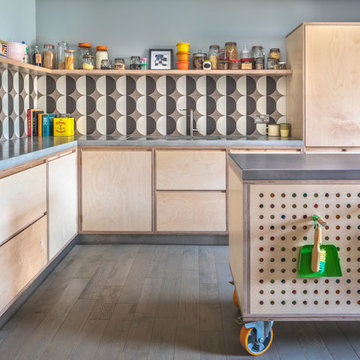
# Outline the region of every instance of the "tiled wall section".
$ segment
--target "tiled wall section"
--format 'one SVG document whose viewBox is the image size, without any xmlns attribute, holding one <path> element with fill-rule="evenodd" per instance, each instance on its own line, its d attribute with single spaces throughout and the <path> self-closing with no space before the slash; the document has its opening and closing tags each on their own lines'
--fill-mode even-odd
<svg viewBox="0 0 360 360">
<path fill-rule="evenodd" d="M 26 109 L 36 107 L 37 85 L 36 75 L 23 73 L 16 71 L 12 71 L 5 69 L 0 69 L 0 140 L 13 139 L 26 136 Z"/>
<path fill-rule="evenodd" d="M 286 77 L 254 76 L 218 76 L 214 75 L 200 76 L 57 76 L 42 75 L 37 78 L 31 75 L 4 71 L 1 78 L 2 82 L 0 89 L 2 104 L 1 112 L 2 138 L 11 138 L 27 135 L 23 125 L 26 118 L 26 110 L 31 104 L 48 112 L 67 113 L 76 118 L 76 133 L 91 135 L 185 135 L 187 130 L 186 125 L 186 115 L 180 109 L 193 109 L 197 128 L 202 135 L 251 135 L 264 133 L 264 126 L 254 124 L 254 117 L 259 114 L 269 114 L 272 122 L 286 122 Z"/>
</svg>

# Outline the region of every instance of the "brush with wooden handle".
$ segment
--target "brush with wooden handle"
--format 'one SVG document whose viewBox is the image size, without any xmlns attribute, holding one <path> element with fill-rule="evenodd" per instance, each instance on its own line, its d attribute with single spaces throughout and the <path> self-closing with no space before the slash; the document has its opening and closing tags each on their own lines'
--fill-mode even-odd
<svg viewBox="0 0 360 360">
<path fill-rule="evenodd" d="M 317 224 L 315 226 L 314 240 L 314 244 L 312 252 L 311 265 L 311 270 L 316 273 L 319 272 L 321 273 L 324 272 L 325 268 L 326 253 L 325 250 L 320 250 L 320 248 L 322 241 L 322 230 L 321 225 Z"/>
</svg>

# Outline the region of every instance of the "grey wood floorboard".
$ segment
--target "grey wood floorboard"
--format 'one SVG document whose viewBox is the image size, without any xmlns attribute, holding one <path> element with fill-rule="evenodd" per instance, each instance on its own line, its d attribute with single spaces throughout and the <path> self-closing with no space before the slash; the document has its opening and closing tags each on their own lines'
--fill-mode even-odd
<svg viewBox="0 0 360 360">
<path fill-rule="evenodd" d="M 45 349 L 41 358 L 41 360 L 66 360 L 74 347 L 78 338 L 79 338 L 81 329 L 87 320 L 90 313 L 94 305 L 94 300 L 80 300 L 82 299 L 76 301 L 72 308 L 57 332 Z"/>
<path fill-rule="evenodd" d="M 100 340 L 107 324 L 107 320 L 87 320 L 82 329 L 81 335 L 78 342 L 68 358 L 72 360 L 88 360 L 97 359 L 96 356 L 100 343 Z"/>
<path fill-rule="evenodd" d="M 116 304 L 113 313 L 104 330 L 100 343 L 95 359 L 117 360 L 119 357 L 125 346 L 130 328 L 131 327 L 135 312 L 135 305 L 131 304 Z"/>
<path fill-rule="evenodd" d="M 326 346 L 329 352 L 334 359 L 339 360 L 358 360 L 359 358 L 356 354 L 352 347 L 336 324 L 336 322 L 317 322 L 316 327 Z"/>
<path fill-rule="evenodd" d="M 38 327 L 32 334 L 22 348 L 22 350 L 17 357 L 16 360 L 35 359 L 40 358 L 46 347 L 58 330 L 75 301 L 76 301 L 88 282 L 88 279 L 72 279 L 68 286 L 62 295 Z"/>
<path fill-rule="evenodd" d="M 227 246 L 117 245 L 76 245 L 6 325 L 0 331 L 0 360 L 69 360 L 90 359 L 121 360 L 141 359 L 160 360 L 235 360 L 254 359 L 240 345 L 239 336 L 241 327 L 233 320 L 240 314 L 232 302 L 233 287 L 229 282 L 231 275 L 228 263 L 228 250 Z M 274 341 L 269 350 L 258 359 L 264 360 L 326 360 L 359 359 L 360 345 L 360 322 L 276 322 L 274 326 Z"/>
</svg>

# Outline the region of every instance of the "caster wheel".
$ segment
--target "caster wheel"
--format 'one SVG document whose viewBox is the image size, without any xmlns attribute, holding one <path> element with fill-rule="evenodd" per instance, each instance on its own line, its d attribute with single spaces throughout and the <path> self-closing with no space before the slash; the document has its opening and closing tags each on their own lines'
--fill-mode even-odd
<svg viewBox="0 0 360 360">
<path fill-rule="evenodd" d="M 235 288 L 233 294 L 233 302 L 235 306 L 235 307 L 239 308 L 239 304 Z"/>
<path fill-rule="evenodd" d="M 257 356 L 262 354 L 266 352 L 270 347 L 273 339 L 273 331 L 272 328 L 268 336 L 263 343 L 257 342 L 256 339 L 256 333 L 255 335 L 256 330 L 254 328 L 250 328 L 248 329 L 243 326 L 240 333 L 240 341 L 242 346 L 247 350 L 249 354 Z"/>
</svg>

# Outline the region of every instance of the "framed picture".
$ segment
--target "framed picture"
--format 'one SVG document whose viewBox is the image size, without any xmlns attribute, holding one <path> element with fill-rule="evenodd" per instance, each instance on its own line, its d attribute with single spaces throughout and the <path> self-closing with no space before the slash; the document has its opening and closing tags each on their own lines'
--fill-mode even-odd
<svg viewBox="0 0 360 360">
<path fill-rule="evenodd" d="M 150 69 L 155 70 L 170 70 L 172 67 L 172 57 L 173 53 L 172 49 L 150 49 L 149 52 L 150 65 Z"/>
</svg>

